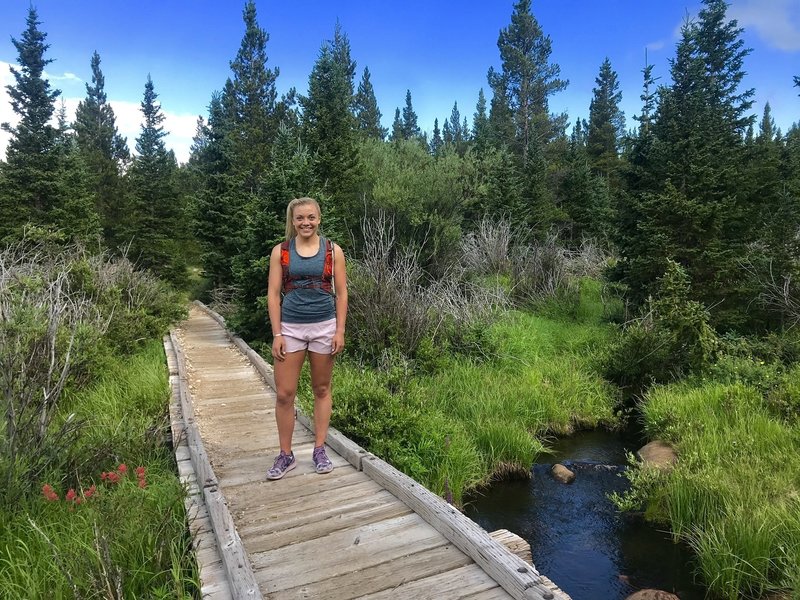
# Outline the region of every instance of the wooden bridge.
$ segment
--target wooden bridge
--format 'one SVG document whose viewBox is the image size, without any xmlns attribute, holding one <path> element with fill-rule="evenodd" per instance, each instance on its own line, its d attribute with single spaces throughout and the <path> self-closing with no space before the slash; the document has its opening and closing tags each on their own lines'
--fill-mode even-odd
<svg viewBox="0 0 800 600">
<path fill-rule="evenodd" d="M 569 600 L 568 596 L 533 567 L 502 544 L 503 533 L 489 534 L 454 507 L 331 428 L 328 444 L 335 471 L 323 476 L 315 474 L 311 460 L 313 421 L 299 411 L 293 441 L 299 466 L 279 481 L 265 481 L 265 474 L 279 448 L 274 416 L 274 383 L 271 367 L 239 338 L 228 333 L 220 316 L 196 303 L 188 319 L 165 340 L 173 398 L 170 411 L 173 437 L 181 476 L 187 486 L 190 527 L 198 557 L 202 598 L 347 599 L 492 599 Z"/>
</svg>

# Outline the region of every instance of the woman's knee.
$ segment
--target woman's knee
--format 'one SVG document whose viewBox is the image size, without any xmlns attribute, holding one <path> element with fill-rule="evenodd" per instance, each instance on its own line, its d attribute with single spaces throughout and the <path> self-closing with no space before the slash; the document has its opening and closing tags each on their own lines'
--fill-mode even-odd
<svg viewBox="0 0 800 600">
<path fill-rule="evenodd" d="M 281 407 L 288 407 L 294 405 L 295 395 L 295 391 L 284 391 L 278 390 L 276 393 L 276 404 Z"/>
<path fill-rule="evenodd" d="M 331 393 L 331 384 L 329 381 L 322 383 L 313 383 L 312 388 L 313 394 L 315 399 L 323 399 L 329 397 Z"/>
</svg>

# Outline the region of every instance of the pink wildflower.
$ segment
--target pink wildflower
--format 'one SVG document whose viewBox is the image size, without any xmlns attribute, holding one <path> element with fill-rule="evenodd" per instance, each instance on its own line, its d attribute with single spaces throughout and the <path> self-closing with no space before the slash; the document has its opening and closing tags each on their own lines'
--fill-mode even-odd
<svg viewBox="0 0 800 600">
<path fill-rule="evenodd" d="M 88 499 L 95 495 L 96 491 L 96 485 L 93 484 L 93 485 L 88 488 L 88 489 L 84 491 L 84 497 Z"/>
<path fill-rule="evenodd" d="M 105 481 L 107 479 L 108 475 L 106 472 L 102 472 L 101 475 L 101 480 Z"/>
<path fill-rule="evenodd" d="M 144 478 L 140 478 L 138 482 L 138 486 L 141 488 L 145 488 L 146 486 L 146 482 Z"/>
<path fill-rule="evenodd" d="M 141 466 L 137 466 L 135 470 L 136 475 L 140 478 L 144 477 L 145 473 L 145 467 Z"/>
<path fill-rule="evenodd" d="M 47 501 L 58 501 L 59 497 L 53 488 L 48 484 L 44 484 L 42 487 L 42 493 Z"/>
<path fill-rule="evenodd" d="M 123 463 L 119 465 L 117 470 L 120 474 L 124 474 L 126 473 L 128 469 L 126 464 Z"/>
<path fill-rule="evenodd" d="M 76 500 L 77 495 L 74 489 L 70 488 L 67 493 L 65 499 L 71 502 Z"/>
</svg>

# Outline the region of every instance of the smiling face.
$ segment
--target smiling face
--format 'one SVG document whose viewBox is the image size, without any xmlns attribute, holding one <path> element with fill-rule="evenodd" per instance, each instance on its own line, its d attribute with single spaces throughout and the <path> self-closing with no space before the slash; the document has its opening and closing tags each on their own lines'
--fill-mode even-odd
<svg viewBox="0 0 800 600">
<path fill-rule="evenodd" d="M 308 239 L 312 237 L 316 234 L 320 224 L 321 218 L 318 208 L 313 203 L 299 204 L 293 208 L 292 215 L 292 222 L 297 236 L 303 238 Z"/>
</svg>

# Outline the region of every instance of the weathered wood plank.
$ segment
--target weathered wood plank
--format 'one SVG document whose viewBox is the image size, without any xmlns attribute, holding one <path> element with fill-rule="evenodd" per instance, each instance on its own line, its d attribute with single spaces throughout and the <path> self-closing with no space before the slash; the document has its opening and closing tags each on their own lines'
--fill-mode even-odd
<svg viewBox="0 0 800 600">
<path fill-rule="evenodd" d="M 240 529 L 240 533 L 247 543 L 247 547 L 250 552 L 262 552 L 290 546 L 301 541 L 319 538 L 338 532 L 406 515 L 412 513 L 408 507 L 392 497 L 387 502 L 388 491 L 376 497 L 364 498 L 345 501 L 340 505 L 326 506 L 315 512 L 305 511 L 301 514 L 274 512 L 271 507 L 267 507 L 261 512 L 251 510 L 247 513 L 249 518 L 258 518 L 265 514 L 271 515 L 270 519 L 260 518 L 258 522 L 249 524 Z"/>
<path fill-rule="evenodd" d="M 446 540 L 437 532 L 427 525 L 417 514 L 411 514 L 328 535 L 322 538 L 304 541 L 293 545 L 289 554 L 283 548 L 261 553 L 253 553 L 252 558 L 257 578 L 269 595 L 276 591 L 328 580 L 338 575 L 380 564 L 399 557 L 447 544 Z M 296 565 L 308 565 L 307 569 L 298 569 Z"/>
<path fill-rule="evenodd" d="M 340 600 L 344 598 L 357 598 L 366 594 L 371 594 L 386 590 L 392 590 L 403 584 L 471 564 L 472 560 L 450 543 L 397 558 L 359 570 L 355 564 L 354 570 L 336 575 L 330 579 L 311 583 L 296 587 L 270 593 L 271 600 L 293 600 L 299 598 L 305 598 L 319 600 Z"/>
<path fill-rule="evenodd" d="M 394 588 L 371 594 L 360 596 L 360 600 L 438 600 L 446 598 L 460 598 L 481 592 L 502 590 L 494 580 L 482 569 L 477 564 L 470 564 L 459 568 L 406 583 L 400 585 Z M 503 592 L 504 596 L 499 596 L 507 599 L 511 597 L 507 592 Z"/>
<path fill-rule="evenodd" d="M 470 557 L 517 600 L 549 600 L 555 597 L 552 591 L 544 587 L 537 571 L 492 538 L 474 522 L 437 496 L 381 459 L 371 455 L 362 460 L 362 470 L 400 499 Z"/>
</svg>

